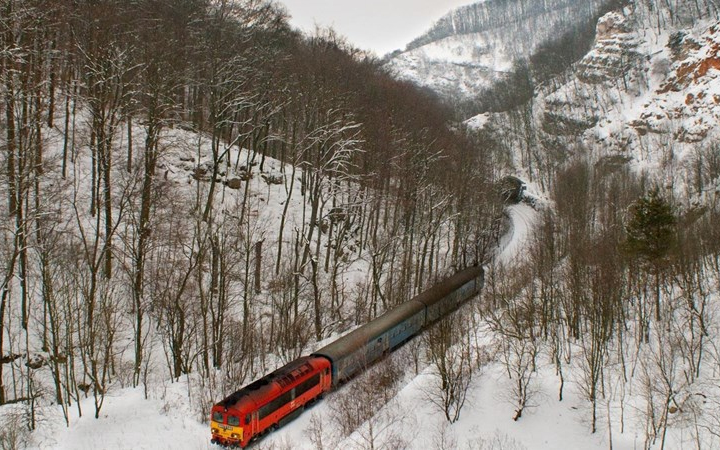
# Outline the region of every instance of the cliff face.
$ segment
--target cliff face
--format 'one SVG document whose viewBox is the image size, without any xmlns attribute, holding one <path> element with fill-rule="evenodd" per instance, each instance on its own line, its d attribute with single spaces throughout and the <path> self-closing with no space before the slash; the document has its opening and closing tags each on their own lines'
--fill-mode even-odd
<svg viewBox="0 0 720 450">
<path fill-rule="evenodd" d="M 618 12 L 610 12 L 598 20 L 595 44 L 587 55 L 579 61 L 571 71 L 568 80 L 555 90 L 546 90 L 540 98 L 543 105 L 542 130 L 551 135 L 575 136 L 598 125 L 610 106 L 615 104 L 626 94 L 639 95 L 640 90 L 639 86 L 645 78 L 645 69 L 639 47 L 640 41 L 629 18 Z M 621 90 L 627 91 L 624 95 Z"/>
<path fill-rule="evenodd" d="M 559 166 L 573 154 L 583 153 L 596 161 L 607 160 L 622 161 L 660 181 L 667 187 L 696 199 L 720 189 L 720 58 L 720 19 L 711 15 L 701 15 L 682 20 L 661 10 L 645 10 L 637 5 L 606 14 L 598 21 L 594 45 L 586 55 L 561 76 L 540 85 L 525 111 L 530 111 L 534 140 L 538 146 L 532 150 L 551 165 Z M 517 133 L 503 125 L 511 113 L 493 116 L 486 122 L 502 133 Z M 560 154 L 553 163 L 546 155 Z"/>
<path fill-rule="evenodd" d="M 608 82 L 622 77 L 630 71 L 637 63 L 640 56 L 637 51 L 638 41 L 637 35 L 632 31 L 632 25 L 621 13 L 611 12 L 602 17 L 598 22 L 594 47 L 579 63 L 576 71 L 578 79 L 586 83 L 593 84 Z"/>
<path fill-rule="evenodd" d="M 720 120 L 720 21 L 697 33 L 701 30 L 679 31 L 671 35 L 667 46 L 672 64 L 667 77 L 656 90 L 657 100 L 648 104 L 646 109 L 632 125 L 641 132 L 644 124 L 650 124 L 654 119 L 655 125 L 665 128 L 673 133 L 673 138 L 680 142 L 691 143 L 700 142 L 717 133 Z"/>
<path fill-rule="evenodd" d="M 629 10 L 625 13 L 609 13 L 599 21 L 595 46 L 576 66 L 567 82 L 557 89 L 544 96 L 544 130 L 552 134 L 563 134 L 563 128 L 554 124 L 565 122 L 584 123 L 589 136 L 612 138 L 623 134 L 622 144 L 627 144 L 627 138 L 641 146 L 642 140 L 650 134 L 663 135 L 668 139 L 680 143 L 695 143 L 705 140 L 716 131 L 720 122 L 720 22 L 708 21 L 650 36 Z"/>
</svg>

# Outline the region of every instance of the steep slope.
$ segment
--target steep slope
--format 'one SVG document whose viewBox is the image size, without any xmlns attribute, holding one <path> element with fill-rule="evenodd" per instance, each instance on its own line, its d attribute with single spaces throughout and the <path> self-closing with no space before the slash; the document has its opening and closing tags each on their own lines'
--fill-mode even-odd
<svg viewBox="0 0 720 450">
<path fill-rule="evenodd" d="M 120 425 L 140 416 L 112 417 L 112 397 L 129 395 L 128 386 L 143 386 L 146 398 L 170 381 L 187 377 L 185 403 L 165 409 L 206 422 L 210 405 L 273 368 L 311 350 L 314 343 L 372 318 L 459 267 L 484 259 L 500 202 L 477 193 L 492 186 L 491 171 L 467 139 L 447 126 L 451 115 L 432 97 L 387 76 L 373 59 L 361 59 L 331 36 L 304 37 L 289 29 L 283 11 L 272 1 L 90 2 L 79 9 L 61 2 L 4 2 L 0 19 L 0 164 L 0 196 L 6 200 L 1 210 L 0 265 L 4 268 L 0 309 L 0 443 L 12 439 L 46 448 L 65 444 L 72 449 L 89 439 L 63 439 L 44 423 L 45 418 L 72 433 L 77 424 L 100 441 L 88 447 L 139 448 Z M 116 439 L 104 433 L 110 428 L 121 431 Z"/>
<path fill-rule="evenodd" d="M 720 24 L 716 19 L 700 20 L 692 24 L 667 27 L 658 33 L 646 21 L 646 17 L 640 9 L 627 9 L 622 12 L 609 13 L 599 21 L 595 46 L 578 64 L 563 83 L 546 87 L 535 104 L 535 114 L 540 126 L 540 142 L 581 142 L 596 158 L 623 157 L 639 169 L 649 170 L 679 194 L 698 196 L 718 187 L 717 141 L 720 118 Z"/>
<path fill-rule="evenodd" d="M 424 35 L 409 44 L 405 52 L 394 55 L 387 64 L 387 68 L 398 77 L 428 88 L 446 97 L 460 101 L 469 101 L 497 82 L 507 78 L 519 61 L 528 60 L 541 51 L 551 49 L 555 45 L 566 45 L 565 53 L 572 54 L 574 49 L 580 48 L 577 41 L 587 41 L 588 31 L 592 32 L 595 22 L 602 11 L 615 2 L 608 0 L 551 0 L 543 2 L 530 2 L 523 0 L 489 0 L 457 9 L 442 18 Z M 569 36 L 574 36 L 572 42 L 560 42 Z"/>
</svg>

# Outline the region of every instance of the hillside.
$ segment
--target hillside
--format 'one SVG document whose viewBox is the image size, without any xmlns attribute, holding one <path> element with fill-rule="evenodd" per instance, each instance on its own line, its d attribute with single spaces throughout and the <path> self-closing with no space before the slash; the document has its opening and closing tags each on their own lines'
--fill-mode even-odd
<svg viewBox="0 0 720 450">
<path fill-rule="evenodd" d="M 541 74 L 532 78 L 532 100 L 498 114 L 483 114 L 468 122 L 503 148 L 507 171 L 515 170 L 543 200 L 534 241 L 527 249 L 527 260 L 509 284 L 500 277 L 495 293 L 486 293 L 503 307 L 489 315 L 498 339 L 510 339 L 531 349 L 549 347 L 545 361 L 553 361 L 558 409 L 568 382 L 586 403 L 581 416 L 592 434 L 604 434 L 605 443 L 615 448 L 680 448 L 717 446 L 720 393 L 717 389 L 719 324 L 718 234 L 720 215 L 720 184 L 718 132 L 718 12 L 710 2 L 687 2 L 670 5 L 653 2 L 634 2 L 601 17 L 591 51 L 561 74 L 546 81 Z M 523 357 L 533 360 L 533 351 L 525 347 L 508 360 L 522 367 Z M 542 385 L 549 379 L 533 369 L 529 378 Z M 518 319 L 533 331 L 518 333 Z M 516 273 L 518 268 L 500 269 L 501 276 Z M 523 391 L 516 391 L 520 405 Z"/>
<path fill-rule="evenodd" d="M 375 371 L 349 388 L 362 390 L 373 406 L 372 412 L 352 404 L 353 392 L 339 392 L 324 405 L 262 444 L 263 448 L 291 448 L 307 438 L 303 448 L 436 448 L 497 449 L 613 448 L 617 449 L 714 448 L 720 445 L 720 365 L 720 244 L 720 207 L 717 135 L 717 43 L 718 15 L 709 2 L 668 6 L 638 2 L 603 15 L 598 21 L 595 38 L 587 53 L 556 77 L 531 79 L 532 99 L 509 110 L 477 116 L 468 121 L 493 155 L 496 172 L 518 174 L 528 182 L 528 201 L 507 209 L 513 226 L 501 242 L 505 249 L 489 264 L 484 294 L 447 321 L 462 330 L 446 360 L 432 355 L 433 331 L 392 358 L 377 371 L 392 374 L 395 383 L 377 388 Z M 471 373 L 451 372 L 468 384 L 454 392 L 465 400 L 457 421 L 447 420 L 436 396 L 448 360 L 461 367 L 463 356 L 473 362 Z M 361 418 L 345 429 L 343 410 L 360 413 Z"/>
<path fill-rule="evenodd" d="M 214 402 L 297 356 L 307 354 L 471 263 L 485 264 L 486 284 L 481 295 L 255 446 L 261 449 L 647 449 L 720 447 L 720 134 L 720 16 L 714 1 L 632 1 L 622 7 L 606 2 L 490 0 L 453 12 L 407 48 L 419 58 L 398 74 L 423 85 L 426 75 L 445 99 L 387 74 L 387 68 L 329 33 L 306 37 L 288 28 L 284 12 L 265 0 L 95 1 L 69 5 L 60 2 L 0 0 L 0 199 L 0 268 L 0 447 L 46 449 L 209 448 L 208 410 Z M 525 199 L 506 206 L 497 191 L 510 174 L 527 182 Z M 487 111 L 460 124 L 451 120 L 475 110 Z"/>
<path fill-rule="evenodd" d="M 0 188 L 2 229 L 0 233 L 0 442 L 10 447 L 73 448 L 84 445 L 117 448 L 174 443 L 191 447 L 210 442 L 206 423 L 210 406 L 232 391 L 336 335 L 377 316 L 454 271 L 489 258 L 499 226 L 502 202 L 494 193 L 490 157 L 469 137 L 450 128 L 451 111 L 432 96 L 386 75 L 378 64 L 330 33 L 306 37 L 289 28 L 283 10 L 271 1 L 90 1 L 71 4 L 30 0 L 1 2 L 0 29 Z M 175 425 L 202 432 L 189 437 L 173 431 Z M 148 423 L 164 431 L 149 439 Z"/>
<path fill-rule="evenodd" d="M 513 78 L 521 69 L 517 66 L 524 61 L 542 61 L 544 70 L 553 71 L 562 70 L 583 55 L 591 43 L 597 18 L 618 2 L 607 0 L 589 0 L 577 1 L 557 0 L 540 2 L 489 0 L 456 9 L 439 20 L 427 33 L 411 42 L 404 51 L 392 55 L 385 67 L 399 79 L 408 80 L 434 91 L 469 110 L 484 111 L 494 107 L 485 96 L 508 95 L 495 87 Z"/>
<path fill-rule="evenodd" d="M 717 186 L 719 173 L 715 162 L 717 151 L 715 143 L 718 136 L 720 74 L 718 70 L 718 22 L 711 17 L 694 18 L 689 12 L 684 20 L 682 14 L 676 12 L 675 25 L 670 27 L 670 19 L 656 19 L 653 12 L 637 6 L 604 15 L 598 23 L 596 40 L 591 50 L 569 70 L 562 75 L 537 86 L 534 100 L 523 107 L 498 115 L 483 115 L 483 123 L 517 139 L 508 149 L 514 148 L 516 167 L 527 171 L 526 176 L 549 188 L 553 172 L 569 157 L 588 157 L 596 163 L 627 164 L 637 172 L 661 181 L 681 202 L 701 198 L 710 199 Z M 527 120 L 525 129 L 511 128 L 508 124 Z M 665 20 L 664 26 L 658 27 L 657 20 Z"/>
</svg>

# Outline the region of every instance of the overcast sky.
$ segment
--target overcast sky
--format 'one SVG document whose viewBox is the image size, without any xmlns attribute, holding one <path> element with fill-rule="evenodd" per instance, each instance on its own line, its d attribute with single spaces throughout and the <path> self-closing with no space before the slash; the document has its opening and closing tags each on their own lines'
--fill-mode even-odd
<svg viewBox="0 0 720 450">
<path fill-rule="evenodd" d="M 435 21 L 454 8 L 476 2 L 479 0 L 277 0 L 287 7 L 292 17 L 291 24 L 306 31 L 313 31 L 316 23 L 324 27 L 331 26 L 358 48 L 375 51 L 380 56 L 396 49 L 402 49 L 405 45 L 428 29 Z"/>
</svg>

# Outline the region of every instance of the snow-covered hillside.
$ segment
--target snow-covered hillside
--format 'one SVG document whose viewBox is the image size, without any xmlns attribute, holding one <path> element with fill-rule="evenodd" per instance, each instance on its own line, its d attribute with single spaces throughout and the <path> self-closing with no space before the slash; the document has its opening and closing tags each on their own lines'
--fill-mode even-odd
<svg viewBox="0 0 720 450">
<path fill-rule="evenodd" d="M 465 123 L 490 135 L 511 161 L 505 169 L 517 173 L 556 202 L 538 223 L 539 242 L 527 247 L 525 255 L 533 258 L 518 277 L 527 298 L 513 298 L 524 308 L 544 308 L 545 289 L 552 304 L 586 298 L 595 309 L 608 299 L 601 292 L 613 270 L 602 265 L 623 264 L 622 232 L 633 209 L 628 207 L 640 195 L 655 188 L 674 204 L 681 241 L 667 279 L 657 289 L 657 315 L 648 321 L 651 331 L 642 338 L 642 314 L 634 310 L 647 301 L 648 277 L 638 287 L 630 277 L 638 268 L 636 259 L 620 272 L 624 282 L 614 285 L 608 297 L 622 300 L 610 309 L 624 310 L 618 329 L 605 336 L 606 355 L 592 356 L 593 313 L 583 319 L 580 334 L 570 338 L 566 356 L 572 363 L 553 373 L 543 361 L 534 373 L 536 390 L 535 407 L 516 423 L 499 421 L 500 434 L 515 441 L 495 448 L 717 448 L 720 444 L 720 403 L 718 353 L 720 322 L 717 253 L 718 203 L 720 199 L 720 16 L 714 2 L 629 2 L 600 18 L 591 50 L 560 76 L 549 80 L 536 80 L 535 95 L 526 103 L 500 114 L 481 114 Z M 478 388 L 506 392 L 519 378 L 489 365 Z M 443 74 L 445 86 L 466 86 L 464 77 L 448 70 Z M 562 291 L 574 283 L 567 276 L 581 272 L 592 274 L 563 296 Z M 557 252 L 553 268 L 543 267 L 543 252 Z M 558 402 L 556 388 L 569 380 L 570 391 Z M 595 393 L 587 387 L 599 368 L 602 374 Z M 458 43 L 457 55 L 468 54 L 474 44 Z M 573 309 L 562 306 L 558 307 L 563 325 Z M 489 411 L 501 411 L 504 405 L 484 399 Z M 596 432 L 590 432 L 590 416 L 598 419 Z M 537 421 L 550 438 L 535 434 Z M 602 253 L 614 253 L 618 259 L 610 263 Z M 462 448 L 471 433 L 460 432 Z M 532 333 L 520 341 L 532 343 Z M 495 338 L 512 339 L 512 332 Z M 684 283 L 683 279 L 697 279 L 699 283 Z M 489 420 L 476 410 L 478 420 Z M 573 263 L 583 269 L 573 273 Z M 572 415 L 572 425 L 562 421 Z M 583 231 L 574 236 L 574 225 Z M 699 331 L 696 319 L 704 324 Z"/>
<path fill-rule="evenodd" d="M 449 427 L 442 412 L 428 401 L 428 394 L 433 388 L 434 376 L 431 368 L 421 362 L 417 374 L 411 370 L 413 353 L 418 351 L 422 338 L 418 337 L 369 371 L 374 372 L 397 371 L 401 380 L 393 392 L 395 397 L 383 404 L 351 434 L 344 434 L 337 420 L 339 410 L 348 399 L 355 399 L 367 387 L 362 376 L 332 394 L 297 419 L 254 445 L 255 449 L 323 449 L 327 448 L 364 449 L 374 442 L 376 448 L 434 449 L 438 448 L 493 449 L 521 450 L 527 448 L 566 448 L 589 438 L 584 426 L 571 413 L 582 405 L 571 393 L 561 409 L 549 398 L 539 397 L 538 412 L 529 420 L 518 424 L 512 421 L 512 405 L 508 400 L 502 367 L 497 364 L 490 365 L 476 379 L 459 422 Z M 42 426 L 32 436 L 31 449 L 83 450 L 168 449 L 213 449 L 218 447 L 210 443 L 209 428 L 197 414 L 202 400 L 200 384 L 197 375 L 190 375 L 174 382 L 155 377 L 147 387 L 147 400 L 143 388 L 116 388 L 108 394 L 102 416 L 97 420 L 88 412 L 79 418 L 76 407 L 71 409 L 70 425 L 66 427 L 59 407 L 43 409 Z M 512 226 L 502 241 L 497 259 L 509 263 L 522 256 L 521 248 L 528 243 L 536 212 L 526 205 L 517 205 L 508 210 Z M 482 347 L 489 351 L 493 345 L 491 332 L 482 328 L 478 334 Z M 604 449 L 604 437 L 596 436 L 583 448 Z M 542 382 L 551 391 L 552 370 L 543 370 Z M 476 299 L 461 309 L 461 314 L 472 314 L 480 299 Z M 80 409 L 91 412 L 93 408 L 92 397 L 81 401 Z M 555 427 L 547 424 L 561 424 L 567 431 L 557 435 Z M 534 441 L 543 443 L 543 447 L 534 447 Z"/>
<path fill-rule="evenodd" d="M 640 171 L 649 171 L 680 195 L 694 197 L 718 189 L 720 172 L 713 161 L 717 159 L 720 116 L 720 21 L 709 19 L 682 22 L 678 20 L 675 26 L 655 27 L 649 12 L 638 6 L 606 14 L 599 20 L 594 48 L 566 75 L 543 85 L 532 103 L 532 114 L 538 131 L 539 155 L 552 151 L 553 147 L 581 148 L 596 160 L 612 158 L 616 161 L 625 160 Z M 495 123 L 498 128 L 505 128 L 507 121 L 499 114 Z M 703 164 L 708 170 L 699 170 L 697 164 Z"/>
<path fill-rule="evenodd" d="M 575 33 L 593 19 L 611 1 L 601 0 L 589 0 L 577 1 L 559 0 L 536 2 L 488 0 L 454 10 L 438 21 L 432 29 L 409 45 L 405 52 L 395 55 L 387 64 L 388 69 L 399 78 L 411 81 L 421 86 L 427 87 L 447 98 L 462 100 L 469 100 L 507 75 L 518 61 L 528 59 L 541 48 L 567 34 Z"/>
<path fill-rule="evenodd" d="M 21 51 L 7 54 L 17 58 L 16 71 L 0 72 L 8 86 L 16 82 L 18 109 L 24 139 L 39 138 L 19 151 L 20 197 L 32 220 L 0 210 L 6 224 L 1 248 L 8 267 L 0 319 L 2 346 L 0 448 L 59 449 L 211 449 L 207 410 L 226 395 L 301 354 L 307 354 L 478 257 L 487 263 L 485 289 L 451 316 L 453 333 L 436 340 L 430 328 L 287 425 L 253 445 L 257 449 L 444 449 L 499 450 L 720 448 L 720 98 L 720 20 L 715 0 L 680 1 L 638 0 L 600 17 L 591 50 L 556 78 L 534 80 L 529 101 L 509 111 L 474 116 L 465 125 L 480 131 L 455 151 L 450 137 L 423 139 L 446 122 L 421 120 L 442 106 L 396 97 L 390 82 L 347 84 L 360 69 L 351 67 L 326 84 L 340 50 L 314 62 L 307 78 L 289 72 L 286 79 L 216 80 L 194 106 L 201 107 L 229 86 L 217 107 L 232 112 L 206 129 L 190 122 L 210 120 L 185 104 L 159 122 L 143 108 L 134 118 L 118 107 L 112 127 L 101 126 L 105 111 L 83 96 L 94 75 L 64 84 L 53 111 L 46 86 L 61 78 L 51 69 L 35 90 L 23 91 L 33 77 Z M 471 98 L 515 68 L 518 59 L 532 59 L 551 39 L 591 22 L 609 2 L 594 0 L 489 0 L 451 13 L 387 64 L 398 75 L 454 99 Z M 633 203 L 652 187 L 669 200 L 679 247 L 651 262 L 624 248 Z M 527 180 L 527 201 L 506 207 L 505 235 L 491 181 L 510 173 Z M 454 394 L 456 422 L 443 407 L 443 381 L 432 345 L 447 340 L 444 354 L 465 384 Z M 188 97 L 206 75 L 199 72 L 178 84 Z M 250 73 L 256 62 L 238 70 L 235 57 L 223 68 L 231 75 Z M 338 49 L 323 43 L 293 60 L 298 67 L 321 49 Z M 48 67 L 61 60 L 52 47 L 37 66 Z M 134 81 L 126 87 L 144 101 L 153 96 Z M 112 132 L 106 154 L 100 153 L 99 133 Z M 377 97 L 390 102 L 360 111 L 363 103 Z M 22 51 L 46 49 L 41 36 Z M 15 188 L 3 173 L 0 194 Z M 276 62 L 284 58 L 267 57 L 274 77 Z M 180 74 L 194 68 L 183 62 Z"/>
</svg>

